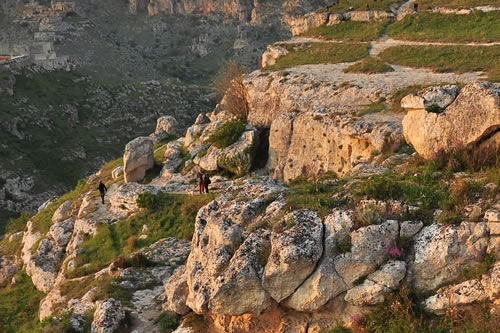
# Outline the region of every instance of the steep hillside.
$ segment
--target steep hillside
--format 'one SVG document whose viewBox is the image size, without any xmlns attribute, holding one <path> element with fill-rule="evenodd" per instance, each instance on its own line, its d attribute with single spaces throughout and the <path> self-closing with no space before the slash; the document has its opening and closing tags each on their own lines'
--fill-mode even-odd
<svg viewBox="0 0 500 333">
<path fill-rule="evenodd" d="M 103 84 L 74 72 L 59 71 L 48 73 L 34 73 L 26 71 L 15 76 L 14 95 L 0 95 L 0 120 L 2 125 L 0 153 L 2 157 L 0 164 L 0 209 L 19 212 L 24 211 L 34 211 L 51 195 L 63 192 L 73 187 L 77 180 L 86 176 L 99 168 L 106 160 L 121 155 L 124 144 L 139 133 L 145 134 L 153 131 L 155 119 L 163 115 L 173 115 L 178 119 L 180 131 L 193 121 L 198 111 L 207 110 L 214 106 L 208 91 L 195 87 L 188 87 L 172 80 L 127 84 Z"/>
<path fill-rule="evenodd" d="M 347 0 L 310 13 L 296 12 L 280 16 L 295 37 L 269 45 L 261 59 L 262 68 L 242 76 L 239 71 L 226 80 L 226 94 L 211 112 L 197 112 L 208 107 L 201 99 L 189 106 L 185 102 L 197 89 L 170 81 L 110 86 L 64 72 L 52 73 L 60 84 L 42 94 L 26 89 L 49 74 L 34 74 L 30 82 L 16 77 L 16 88 L 31 99 L 30 106 L 7 94 L 1 98 L 28 114 L 36 109 L 36 126 L 66 129 L 51 112 L 56 110 L 83 123 L 91 134 L 114 133 L 100 145 L 122 148 L 125 134 L 136 138 L 125 145 L 123 157 L 102 165 L 99 171 L 79 182 L 73 190 L 44 204 L 35 215 L 25 214 L 8 222 L 0 245 L 0 313 L 0 332 L 104 332 L 251 333 L 385 332 L 498 333 L 500 314 L 500 103 L 498 22 L 500 8 L 495 0 L 398 2 Z M 221 3 L 197 1 L 130 1 L 133 13 L 149 20 L 173 13 L 239 15 L 258 6 L 238 1 L 239 7 L 217 7 Z M 36 133 L 16 125 L 14 113 L 6 114 L 11 145 Z M 200 171 L 210 174 L 209 194 L 198 194 Z M 57 93 L 67 80 L 86 86 L 84 91 L 65 88 L 69 95 Z M 96 189 L 101 180 L 108 186 L 103 199 Z M 176 116 L 160 118 L 154 133 L 148 136 L 157 116 L 165 114 Z M 160 112 L 156 105 L 173 106 L 169 112 Z M 127 105 L 134 105 L 127 116 L 121 112 Z M 85 130 L 80 136 L 94 143 Z M 60 152 L 46 149 L 43 156 Z M 31 149 L 25 162 L 37 153 Z M 57 139 L 60 146 L 72 141 Z M 145 130 L 134 135 L 135 126 Z"/>
</svg>

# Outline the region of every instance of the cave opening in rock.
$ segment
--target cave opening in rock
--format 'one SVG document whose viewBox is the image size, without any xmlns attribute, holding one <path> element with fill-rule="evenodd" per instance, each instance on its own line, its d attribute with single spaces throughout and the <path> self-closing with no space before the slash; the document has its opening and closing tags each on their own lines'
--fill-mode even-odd
<svg viewBox="0 0 500 333">
<path fill-rule="evenodd" d="M 255 157 L 253 161 L 251 169 L 254 170 L 261 169 L 265 167 L 267 163 L 269 155 L 269 138 L 270 130 L 267 128 L 262 128 L 258 130 L 258 145 L 255 152 Z"/>
</svg>

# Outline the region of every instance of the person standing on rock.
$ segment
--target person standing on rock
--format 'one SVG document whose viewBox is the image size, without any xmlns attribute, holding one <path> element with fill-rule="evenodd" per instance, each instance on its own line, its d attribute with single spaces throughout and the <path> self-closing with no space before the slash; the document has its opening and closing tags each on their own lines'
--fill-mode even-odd
<svg viewBox="0 0 500 333">
<path fill-rule="evenodd" d="M 210 178 L 207 172 L 205 171 L 204 170 L 203 177 L 203 181 L 205 192 L 206 193 L 208 194 L 209 192 L 209 185 L 211 182 Z"/>
<path fill-rule="evenodd" d="M 105 192 L 107 192 L 107 188 L 103 182 L 101 181 L 99 181 L 98 190 L 99 190 L 102 201 L 102 204 L 104 204 L 104 200 Z"/>
<path fill-rule="evenodd" d="M 201 170 L 197 173 L 198 184 L 199 193 L 202 194 L 204 190 L 204 176 Z"/>
</svg>

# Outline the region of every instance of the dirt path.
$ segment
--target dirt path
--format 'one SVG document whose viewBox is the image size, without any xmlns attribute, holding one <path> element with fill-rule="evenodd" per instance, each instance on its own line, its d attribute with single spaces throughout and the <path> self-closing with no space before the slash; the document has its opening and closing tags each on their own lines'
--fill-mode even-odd
<svg viewBox="0 0 500 333">
<path fill-rule="evenodd" d="M 398 40 L 390 38 L 385 35 L 375 41 L 371 41 L 370 56 L 376 56 L 386 49 L 390 47 L 402 45 L 421 46 L 431 45 L 442 46 L 491 46 L 500 45 L 500 42 L 484 43 L 466 43 L 444 42 L 428 42 L 416 41 Z"/>
</svg>

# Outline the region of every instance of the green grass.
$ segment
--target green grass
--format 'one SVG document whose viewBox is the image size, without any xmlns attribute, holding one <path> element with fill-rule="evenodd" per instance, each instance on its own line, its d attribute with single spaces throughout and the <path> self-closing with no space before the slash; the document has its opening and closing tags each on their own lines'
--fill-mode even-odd
<svg viewBox="0 0 500 333">
<path fill-rule="evenodd" d="M 276 64 L 265 67 L 265 71 L 274 71 L 293 67 L 301 65 L 312 64 L 331 64 L 345 62 L 353 62 L 368 56 L 368 50 L 370 45 L 367 43 L 309 43 L 305 44 L 287 44 L 286 46 L 289 52 L 288 54 L 277 59 Z"/>
<path fill-rule="evenodd" d="M 388 31 L 388 36 L 397 39 L 423 41 L 444 42 L 493 42 L 500 41 L 500 12 L 497 11 L 485 13 L 478 11 L 468 15 L 450 15 L 426 13 L 421 13 L 417 15 L 407 15 L 403 20 L 396 22 L 389 26 Z"/>
<path fill-rule="evenodd" d="M 344 70 L 345 73 L 363 73 L 370 74 L 390 72 L 394 70 L 392 67 L 384 62 L 372 57 L 369 57 L 362 60 L 351 65 Z"/>
<path fill-rule="evenodd" d="M 170 333 L 177 329 L 179 325 L 179 316 L 176 314 L 172 312 L 162 312 L 159 316 L 155 321 L 155 322 L 160 328 L 160 332 L 163 333 Z"/>
<path fill-rule="evenodd" d="M 240 120 L 230 120 L 222 125 L 218 128 L 217 128 L 215 132 L 210 135 L 208 142 L 212 143 L 218 148 L 222 149 L 227 147 L 234 143 L 238 140 L 245 129 L 245 123 Z"/>
<path fill-rule="evenodd" d="M 437 72 L 452 72 L 461 73 L 479 71 L 483 71 L 487 73 L 490 81 L 500 81 L 500 46 L 434 46 L 397 46 L 388 48 L 381 53 L 379 57 L 388 63 L 417 68 L 428 68 Z"/>
<path fill-rule="evenodd" d="M 290 210 L 303 209 L 309 209 L 315 211 L 322 217 L 328 215 L 333 208 L 339 207 L 347 204 L 347 202 L 338 199 L 332 198 L 333 195 L 342 191 L 345 180 L 343 180 L 333 183 L 329 181 L 323 182 L 324 179 L 310 180 L 300 178 L 290 182 L 290 190 L 287 194 L 287 202 Z"/>
<path fill-rule="evenodd" d="M 31 280 L 23 270 L 16 277 L 18 283 L 4 288 L 0 288 L 0 332 L 5 333 L 30 333 L 34 332 L 38 324 L 38 312 L 39 304 L 44 294 L 36 290 Z"/>
<path fill-rule="evenodd" d="M 355 10 L 366 10 L 366 6 L 367 2 L 363 0 L 340 0 L 339 3 L 330 7 L 329 10 L 332 13 L 338 12 L 342 12 L 346 11 L 352 7 Z M 384 10 L 388 11 L 390 8 L 390 4 L 397 3 L 402 3 L 405 1 L 385 0 L 380 0 L 376 1 L 369 1 L 370 10 Z M 325 11 L 327 9 L 321 9 L 317 12 Z"/>
<path fill-rule="evenodd" d="M 214 194 L 199 196 L 193 196 L 177 194 L 166 194 L 161 196 L 161 203 L 150 209 L 146 209 L 142 212 L 114 225 L 103 225 L 99 227 L 96 235 L 80 244 L 80 248 L 85 248 L 84 252 L 77 257 L 77 267 L 73 272 L 66 274 L 71 278 L 85 275 L 96 272 L 109 264 L 119 256 L 150 245 L 160 239 L 167 237 L 175 237 L 190 240 L 194 231 L 194 224 L 196 215 L 199 209 L 214 198 Z M 139 239 L 133 242 L 128 241 L 131 237 L 139 235 L 144 224 L 148 226 L 148 238 L 143 240 Z"/>
<path fill-rule="evenodd" d="M 375 102 L 368 105 L 364 106 L 363 110 L 360 111 L 359 114 L 361 116 L 368 114 L 371 114 L 381 112 L 385 110 L 385 104 L 381 101 L 377 102 Z"/>
<path fill-rule="evenodd" d="M 424 9 L 427 9 L 433 7 L 440 6 L 438 7 L 461 8 L 467 8 L 479 6 L 490 5 L 494 5 L 498 6 L 498 0 L 421 0 L 417 3 Z"/>
<path fill-rule="evenodd" d="M 331 26 L 324 25 L 314 28 L 301 35 L 305 37 L 318 37 L 330 40 L 337 40 L 361 42 L 362 41 L 370 41 L 375 40 L 381 36 L 389 22 L 390 21 L 378 21 L 362 22 L 347 21 Z"/>
</svg>

